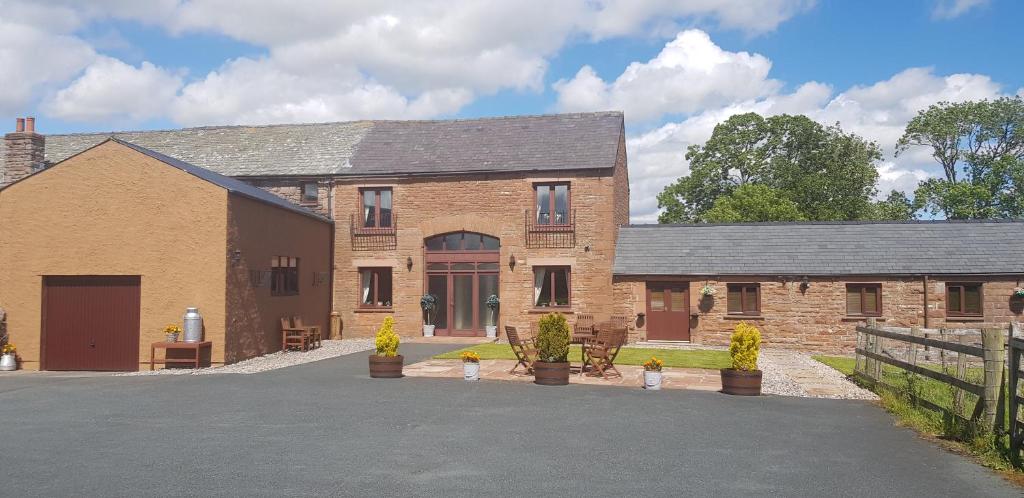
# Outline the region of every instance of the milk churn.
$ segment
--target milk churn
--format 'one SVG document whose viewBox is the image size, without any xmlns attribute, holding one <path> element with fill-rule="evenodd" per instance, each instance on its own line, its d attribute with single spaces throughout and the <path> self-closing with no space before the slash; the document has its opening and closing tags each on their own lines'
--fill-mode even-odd
<svg viewBox="0 0 1024 498">
<path fill-rule="evenodd" d="M 201 342 L 203 339 L 203 319 L 197 308 L 191 307 L 187 309 L 183 318 L 184 330 L 184 341 L 190 343 Z"/>
</svg>

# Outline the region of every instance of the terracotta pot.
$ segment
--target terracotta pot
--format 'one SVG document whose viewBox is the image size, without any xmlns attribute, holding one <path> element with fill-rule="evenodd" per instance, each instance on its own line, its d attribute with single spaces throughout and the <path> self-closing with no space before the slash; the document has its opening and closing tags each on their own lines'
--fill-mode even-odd
<svg viewBox="0 0 1024 498">
<path fill-rule="evenodd" d="M 399 378 L 404 377 L 402 373 L 404 358 L 401 354 L 393 357 L 389 357 L 376 355 L 369 355 L 369 367 L 370 377 L 375 378 Z"/>
<path fill-rule="evenodd" d="M 533 364 L 535 379 L 534 383 L 540 385 L 556 386 L 569 384 L 570 366 L 569 362 L 555 362 L 551 363 L 538 361 Z"/>
<path fill-rule="evenodd" d="M 761 389 L 762 373 L 760 370 L 746 371 L 728 368 L 720 370 L 721 374 L 722 392 L 728 394 L 736 395 L 757 396 L 761 395 Z"/>
</svg>

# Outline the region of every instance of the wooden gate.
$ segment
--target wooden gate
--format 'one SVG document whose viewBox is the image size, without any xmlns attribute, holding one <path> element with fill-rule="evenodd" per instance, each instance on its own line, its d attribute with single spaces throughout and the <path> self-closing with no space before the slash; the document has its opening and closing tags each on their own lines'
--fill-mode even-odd
<svg viewBox="0 0 1024 498">
<path fill-rule="evenodd" d="M 1021 380 L 1024 376 L 1024 371 L 1020 370 L 1024 367 L 1024 337 L 1020 337 L 1024 332 L 1024 326 L 1020 323 L 1015 323 L 1008 340 L 1008 361 L 1009 387 L 1008 391 L 1009 417 L 1009 432 L 1011 452 L 1011 456 L 1019 466 L 1021 460 L 1020 453 L 1024 445 L 1024 422 L 1020 419 L 1023 414 L 1021 409 L 1024 405 L 1024 399 L 1020 392 L 1022 385 Z"/>
<path fill-rule="evenodd" d="M 85 370 L 130 371 L 138 370 L 139 361 L 140 305 L 140 276 L 45 276 L 44 281 L 42 309 L 42 368 L 46 370 Z"/>
</svg>

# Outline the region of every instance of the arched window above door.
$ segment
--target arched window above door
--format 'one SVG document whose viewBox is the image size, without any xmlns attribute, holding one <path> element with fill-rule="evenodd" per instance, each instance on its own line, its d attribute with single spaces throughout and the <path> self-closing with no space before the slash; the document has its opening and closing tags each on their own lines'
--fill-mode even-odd
<svg viewBox="0 0 1024 498">
<path fill-rule="evenodd" d="M 436 236 L 426 239 L 425 244 L 426 251 L 430 252 L 443 251 L 498 251 L 500 247 L 499 239 L 491 236 L 473 232 L 455 232 Z"/>
</svg>

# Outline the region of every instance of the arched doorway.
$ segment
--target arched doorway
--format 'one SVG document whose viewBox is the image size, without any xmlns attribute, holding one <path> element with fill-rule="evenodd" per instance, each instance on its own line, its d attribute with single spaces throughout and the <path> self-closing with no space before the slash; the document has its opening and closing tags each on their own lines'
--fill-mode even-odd
<svg viewBox="0 0 1024 498">
<path fill-rule="evenodd" d="M 492 314 L 485 304 L 489 296 L 499 294 L 499 238 L 473 232 L 454 232 L 430 237 L 424 241 L 425 261 L 425 286 L 428 293 L 436 296 L 437 304 L 434 321 L 436 335 L 459 336 L 485 336 L 485 326 L 497 324 L 497 310 Z"/>
</svg>

